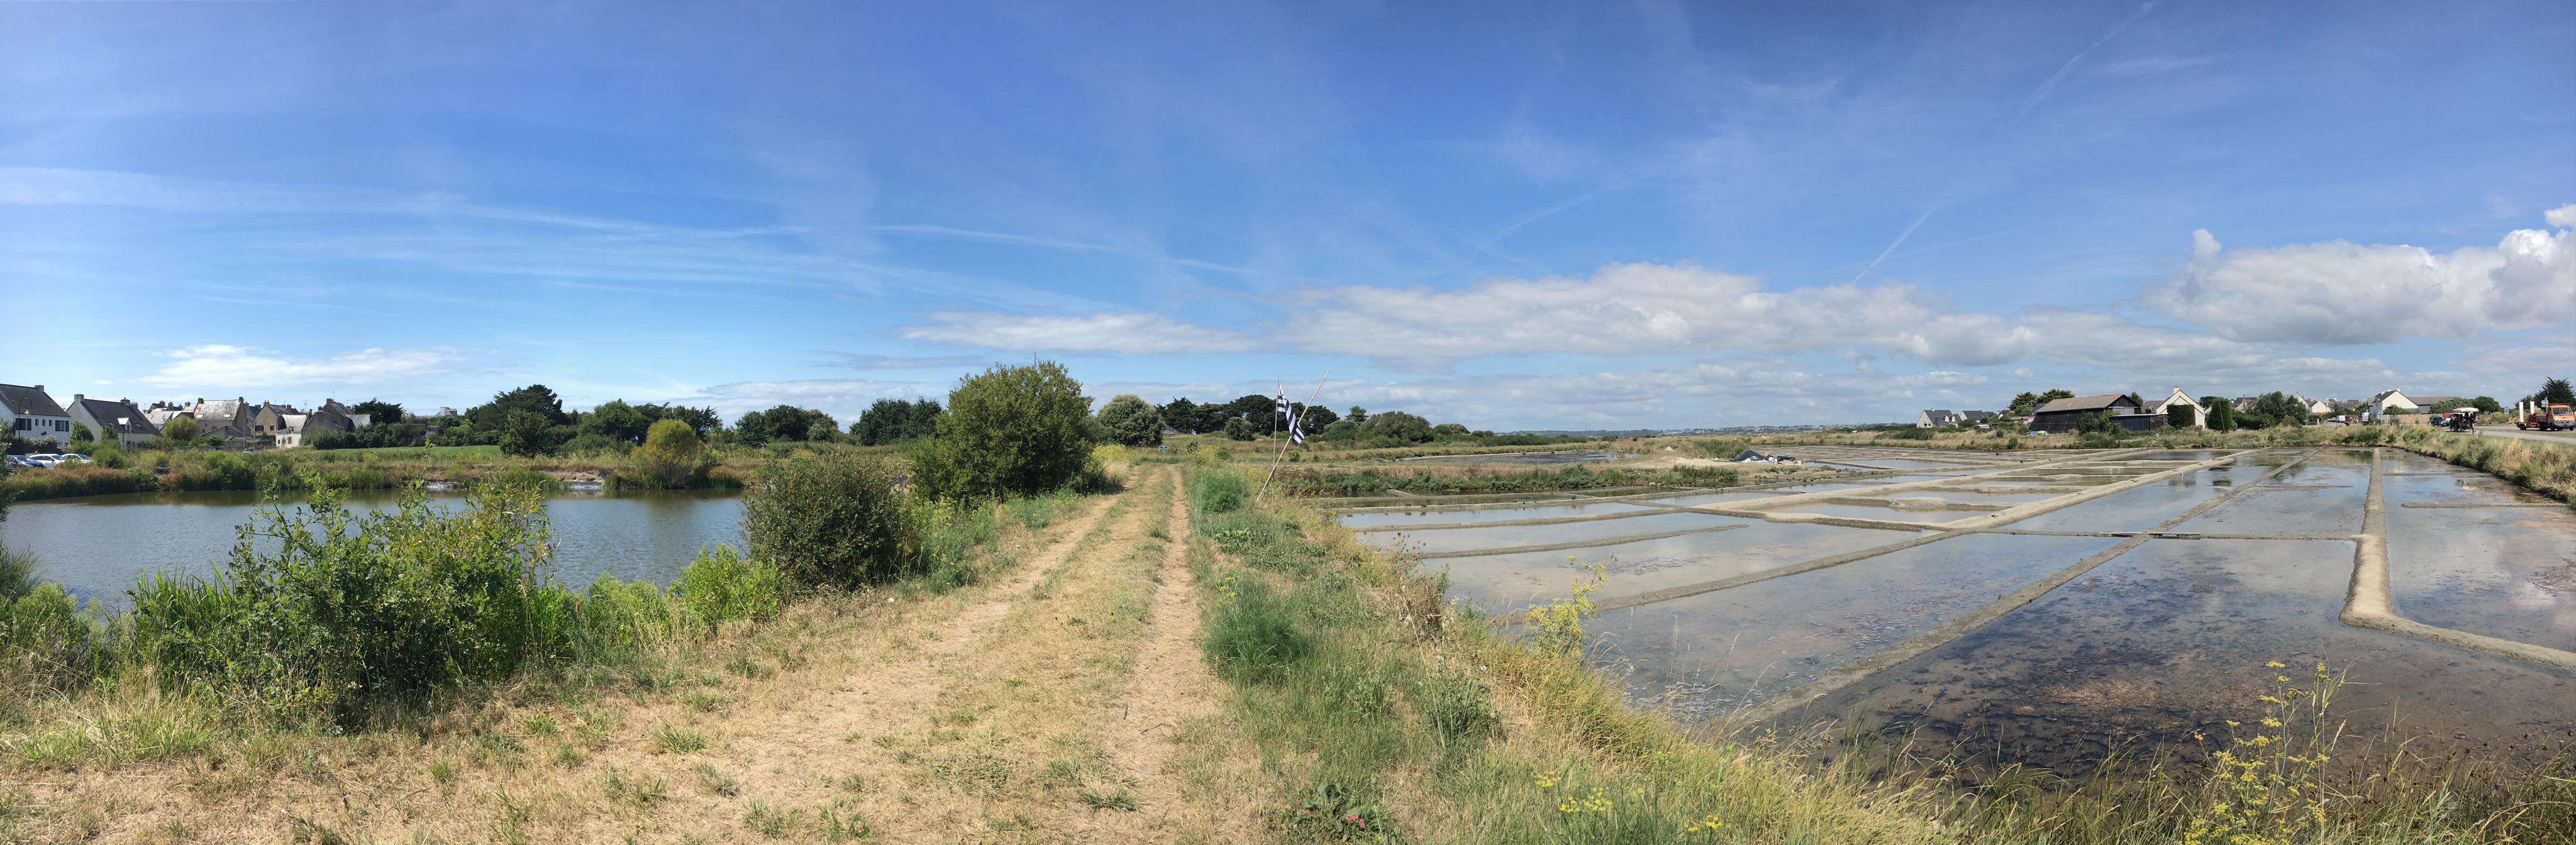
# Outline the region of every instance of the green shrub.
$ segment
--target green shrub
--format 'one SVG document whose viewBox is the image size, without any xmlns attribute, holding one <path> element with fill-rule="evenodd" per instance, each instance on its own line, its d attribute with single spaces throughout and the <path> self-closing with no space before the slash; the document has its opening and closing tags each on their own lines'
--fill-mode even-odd
<svg viewBox="0 0 2576 845">
<path fill-rule="evenodd" d="M 697 485 L 705 479 L 710 465 L 699 437 L 687 422 L 675 418 L 657 421 L 649 429 L 642 444 L 631 453 L 638 475 L 646 485 L 657 487 L 685 487 Z"/>
<path fill-rule="evenodd" d="M 621 581 L 604 573 L 586 590 L 578 606 L 581 655 L 586 660 L 603 662 L 616 656 L 639 653 L 671 634 L 673 626 L 673 600 L 648 581 Z M 688 570 L 683 570 L 682 579 L 688 578 Z"/>
<path fill-rule="evenodd" d="M 1187 485 L 1190 498 L 1202 513 L 1211 514 L 1226 513 L 1240 508 L 1248 498 L 1247 484 L 1239 474 L 1225 471 L 1192 473 Z"/>
<path fill-rule="evenodd" d="M 785 581 L 777 566 L 764 560 L 743 558 L 729 545 L 719 544 L 711 550 L 703 549 L 672 583 L 671 594 L 687 617 L 711 632 L 724 622 L 743 619 L 766 619 L 779 612 Z"/>
<path fill-rule="evenodd" d="M 100 626 L 94 614 L 81 612 L 75 599 L 58 583 L 37 581 L 33 557 L 0 550 L 0 690 L 8 690 L 24 683 L 58 687 L 85 679 L 94 669 Z"/>
<path fill-rule="evenodd" d="M 963 380 L 951 394 L 948 409 L 937 417 L 935 436 L 918 444 L 911 452 L 912 484 L 927 496 L 952 499 L 988 499 L 1045 493 L 1074 483 L 1088 464 L 1096 432 L 1081 385 L 1054 361 L 1022 366 L 998 366 Z"/>
<path fill-rule="evenodd" d="M 767 472 L 744 500 L 743 532 L 753 557 L 773 565 L 796 585 L 851 588 L 890 580 L 917 570 L 919 532 L 905 494 L 895 489 L 893 468 L 878 458 L 839 454 L 784 461 Z"/>
<path fill-rule="evenodd" d="M 1202 648 L 1207 661 L 1218 676 L 1237 682 L 1267 682 L 1279 679 L 1313 649 L 1293 620 L 1293 609 L 1272 594 L 1265 581 L 1228 574 L 1218 587 L 1227 599 L 1208 612 L 1203 624 Z"/>
<path fill-rule="evenodd" d="M 393 511 L 352 512 L 332 490 L 318 490 L 303 510 L 265 507 L 243 531 L 231 559 L 213 578 L 149 574 L 134 588 L 133 639 L 137 654 L 157 667 L 165 685 L 197 687 L 244 699 L 284 718 L 309 711 L 349 722 L 376 705 L 416 701 L 430 692 L 471 682 L 503 679 L 567 646 L 574 607 L 568 592 L 538 581 L 551 547 L 537 492 L 525 487 L 478 487 L 467 509 L 450 514 L 411 493 Z"/>
</svg>

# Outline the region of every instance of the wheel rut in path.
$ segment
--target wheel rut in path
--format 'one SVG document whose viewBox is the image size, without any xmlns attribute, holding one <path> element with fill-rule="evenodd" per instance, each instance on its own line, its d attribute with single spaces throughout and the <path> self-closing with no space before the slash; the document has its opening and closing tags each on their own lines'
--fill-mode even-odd
<svg viewBox="0 0 2576 845">
<path fill-rule="evenodd" d="M 1142 823 L 1095 831 L 1098 841 L 1166 842 L 1183 833 L 1214 833 L 1195 829 L 1208 815 L 1191 813 L 1183 777 L 1175 768 L 1184 750 L 1175 740 L 1188 721 L 1217 713 L 1219 681 L 1208 671 L 1199 653 L 1201 601 L 1187 555 L 1192 535 L 1186 493 L 1176 468 L 1169 479 L 1174 491 L 1167 520 L 1169 538 L 1157 574 L 1146 633 L 1135 655 L 1133 674 L 1102 735 L 1113 765 L 1134 779 Z M 1223 831 L 1238 841 L 1256 836 L 1257 829 Z M 1217 813 L 1217 820 L 1240 820 L 1241 813 Z"/>
</svg>

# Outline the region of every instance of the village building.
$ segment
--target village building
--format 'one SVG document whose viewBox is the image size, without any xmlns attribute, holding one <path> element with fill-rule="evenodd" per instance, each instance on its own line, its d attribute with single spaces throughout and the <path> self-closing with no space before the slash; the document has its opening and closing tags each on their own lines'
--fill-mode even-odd
<svg viewBox="0 0 2576 845">
<path fill-rule="evenodd" d="M 2178 386 L 2173 386 L 2169 395 L 2145 405 L 2145 413 L 2167 417 L 2170 422 L 2170 413 L 2177 408 L 2188 408 L 2190 419 L 2189 426 L 2195 428 L 2207 428 L 2208 409 L 2201 406 Z"/>
<path fill-rule="evenodd" d="M 69 441 L 72 422 L 70 415 L 46 394 L 43 385 L 28 386 L 0 384 L 0 421 L 11 435 L 22 440 L 49 440 L 58 445 Z"/>
<path fill-rule="evenodd" d="M 129 447 L 137 446 L 159 435 L 159 427 L 152 424 L 144 412 L 127 399 L 111 400 L 91 399 L 76 393 L 67 410 L 75 425 L 86 426 L 99 442 Z"/>
<path fill-rule="evenodd" d="M 2040 406 L 2033 416 L 2030 426 L 2031 430 L 2050 433 L 2064 433 L 2074 431 L 2083 418 L 2108 413 L 2113 424 L 2130 431 L 2152 431 L 2164 422 L 2161 417 L 2148 414 L 2141 403 L 2125 394 L 2104 394 L 2054 400 Z"/>
<path fill-rule="evenodd" d="M 2412 411 L 2420 410 L 2422 406 L 2406 396 L 2398 389 L 2391 389 L 2381 392 L 2361 402 L 2358 411 L 2367 419 L 2374 419 L 2387 415 L 2391 410 Z"/>
</svg>

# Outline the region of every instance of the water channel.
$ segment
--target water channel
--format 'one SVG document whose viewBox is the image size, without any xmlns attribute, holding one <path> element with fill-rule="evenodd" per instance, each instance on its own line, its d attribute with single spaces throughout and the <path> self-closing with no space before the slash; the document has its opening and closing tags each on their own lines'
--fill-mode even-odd
<svg viewBox="0 0 2576 845">
<path fill-rule="evenodd" d="M 126 606 L 126 592 L 145 571 L 209 573 L 228 558 L 236 542 L 236 528 L 250 522 L 261 497 L 253 491 L 110 495 L 17 503 L 0 524 L 0 540 L 10 551 L 35 555 L 40 578 L 61 581 L 73 594 L 114 607 Z M 565 583 L 585 584 L 604 573 L 623 579 L 667 583 L 704 546 L 722 543 L 740 544 L 740 492 L 690 490 L 561 495 L 548 499 L 547 512 L 555 544 L 551 575 Z M 361 491 L 347 495 L 352 508 L 377 510 L 393 508 L 398 495 L 391 491 Z M 436 496 L 434 507 L 462 508 L 462 496 Z"/>
</svg>

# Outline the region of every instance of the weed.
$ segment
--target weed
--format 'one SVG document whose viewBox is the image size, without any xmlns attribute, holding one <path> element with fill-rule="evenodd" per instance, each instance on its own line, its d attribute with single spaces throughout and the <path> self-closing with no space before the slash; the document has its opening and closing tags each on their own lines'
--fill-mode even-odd
<svg viewBox="0 0 2576 845">
<path fill-rule="evenodd" d="M 1077 790 L 1077 797 L 1085 804 L 1095 809 L 1109 809 L 1133 813 L 1138 807 L 1136 799 L 1124 788 L 1117 788 L 1107 793 L 1102 793 L 1088 787 Z"/>
<path fill-rule="evenodd" d="M 658 727 L 649 735 L 656 748 L 665 753 L 690 753 L 705 749 L 707 741 L 703 733 L 666 724 Z"/>
<path fill-rule="evenodd" d="M 665 782 L 657 778 L 632 778 L 621 773 L 613 767 L 608 767 L 600 780 L 601 787 L 612 800 L 642 808 L 648 808 L 667 797 L 667 787 Z"/>
<path fill-rule="evenodd" d="M 818 811 L 818 825 L 821 836 L 826 842 L 856 841 L 870 838 L 873 834 L 871 821 L 862 813 L 841 801 L 837 800 Z"/>
<path fill-rule="evenodd" d="M 721 773 L 708 763 L 699 763 L 694 770 L 702 785 L 710 792 L 722 796 L 731 797 L 739 794 L 740 786 L 738 781 Z"/>
<path fill-rule="evenodd" d="M 532 736 L 552 736 L 558 733 L 560 729 L 556 718 L 549 714 L 541 714 L 528 717 L 521 721 L 521 730 L 525 733 Z"/>
<path fill-rule="evenodd" d="M 680 698 L 680 702 L 688 708 L 702 713 L 715 711 L 723 707 L 728 702 L 724 697 L 700 691 L 693 691 L 683 694 Z"/>
<path fill-rule="evenodd" d="M 787 837 L 801 823 L 804 811 L 800 809 L 781 810 L 755 798 L 750 803 L 744 817 L 745 825 L 766 838 L 775 839 Z"/>
<path fill-rule="evenodd" d="M 1297 629 L 1288 607 L 1273 596 L 1267 584 L 1259 579 L 1243 579 L 1229 572 L 1217 586 L 1225 600 L 1208 612 L 1203 624 L 1202 647 L 1208 662 L 1219 676 L 1239 682 L 1261 682 L 1277 680 L 1288 667 L 1302 659 L 1312 648 L 1307 638 Z"/>
</svg>

